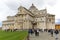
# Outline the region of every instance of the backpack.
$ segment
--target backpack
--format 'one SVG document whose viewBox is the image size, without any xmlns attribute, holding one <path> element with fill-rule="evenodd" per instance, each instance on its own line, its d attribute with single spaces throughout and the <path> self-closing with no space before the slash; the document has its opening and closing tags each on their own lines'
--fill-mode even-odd
<svg viewBox="0 0 60 40">
<path fill-rule="evenodd" d="M 59 31 L 57 30 L 55 30 L 55 34 L 59 34 Z"/>
</svg>

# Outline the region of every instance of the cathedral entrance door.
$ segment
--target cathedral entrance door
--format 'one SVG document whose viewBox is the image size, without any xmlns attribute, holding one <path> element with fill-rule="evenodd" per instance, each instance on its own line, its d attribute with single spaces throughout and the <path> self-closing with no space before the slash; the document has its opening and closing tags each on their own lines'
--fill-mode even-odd
<svg viewBox="0 0 60 40">
<path fill-rule="evenodd" d="M 33 23 L 33 25 L 32 29 L 36 29 L 37 27 L 37 23 Z"/>
</svg>

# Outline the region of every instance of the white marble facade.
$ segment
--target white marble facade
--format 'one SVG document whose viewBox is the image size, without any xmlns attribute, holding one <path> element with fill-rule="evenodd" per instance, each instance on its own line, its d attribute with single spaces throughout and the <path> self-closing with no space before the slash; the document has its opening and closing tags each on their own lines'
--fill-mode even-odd
<svg viewBox="0 0 60 40">
<path fill-rule="evenodd" d="M 2 24 L 2 29 L 4 30 L 8 28 L 9 29 L 28 29 L 32 28 L 45 29 L 55 29 L 55 15 L 47 13 L 47 9 L 38 10 L 34 5 L 33 3 L 32 6 L 31 5 L 29 9 L 24 8 L 26 7 L 20 6 L 18 9 L 18 13 L 16 15 L 12 16 L 8 16 L 7 19 L 8 20 L 3 21 Z"/>
</svg>

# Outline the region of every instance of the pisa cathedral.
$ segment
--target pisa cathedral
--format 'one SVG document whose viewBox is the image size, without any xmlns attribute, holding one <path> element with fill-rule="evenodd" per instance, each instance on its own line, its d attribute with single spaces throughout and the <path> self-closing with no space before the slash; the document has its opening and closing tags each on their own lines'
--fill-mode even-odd
<svg viewBox="0 0 60 40">
<path fill-rule="evenodd" d="M 2 30 L 9 29 L 33 29 L 31 28 L 36 29 L 36 28 L 41 29 L 55 29 L 55 15 L 47 13 L 47 10 L 45 9 L 39 10 L 33 5 L 35 4 L 32 4 L 29 9 L 24 8 L 26 7 L 20 6 L 18 9 L 18 11 L 16 15 L 12 16 L 7 16 L 7 20 L 3 21 L 2 24 Z"/>
</svg>

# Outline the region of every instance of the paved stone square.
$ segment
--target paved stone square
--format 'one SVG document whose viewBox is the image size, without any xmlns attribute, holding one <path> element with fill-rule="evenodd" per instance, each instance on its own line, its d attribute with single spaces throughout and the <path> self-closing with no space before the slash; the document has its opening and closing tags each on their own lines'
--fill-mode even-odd
<svg viewBox="0 0 60 40">
<path fill-rule="evenodd" d="M 47 32 L 39 32 L 39 36 L 35 36 L 35 34 L 31 34 L 33 35 L 29 34 L 29 39 L 32 40 L 55 40 L 55 36 L 56 38 L 55 33 L 52 38 L 51 35 L 51 34 Z M 60 32 L 58 35 L 58 40 L 60 40 Z"/>
</svg>

